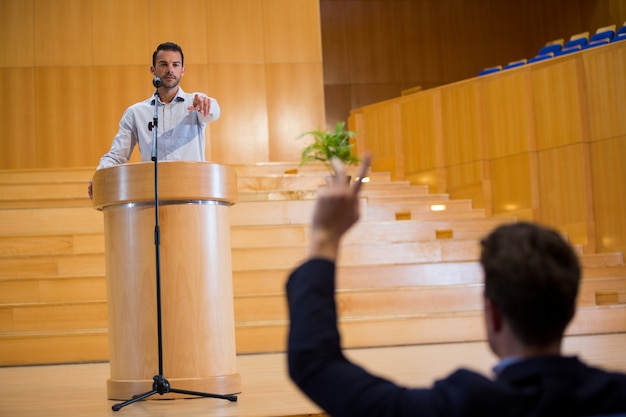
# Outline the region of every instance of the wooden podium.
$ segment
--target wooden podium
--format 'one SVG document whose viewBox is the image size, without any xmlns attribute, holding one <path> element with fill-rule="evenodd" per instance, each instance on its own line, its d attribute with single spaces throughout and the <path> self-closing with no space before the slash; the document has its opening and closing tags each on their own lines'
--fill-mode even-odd
<svg viewBox="0 0 626 417">
<path fill-rule="evenodd" d="M 225 395 L 241 392 L 240 376 L 237 372 L 232 281 L 229 206 L 237 201 L 237 176 L 233 168 L 208 162 L 163 161 L 158 164 L 160 247 L 160 271 L 162 319 L 163 374 L 173 388 Z M 98 170 L 93 177 L 93 206 L 104 213 L 104 218 L 110 357 L 110 378 L 107 382 L 108 398 L 125 400 L 152 389 L 154 376 L 159 374 L 157 332 L 154 189 L 154 162 L 121 165 Z M 154 398 L 169 399 L 184 395 L 169 393 Z"/>
</svg>

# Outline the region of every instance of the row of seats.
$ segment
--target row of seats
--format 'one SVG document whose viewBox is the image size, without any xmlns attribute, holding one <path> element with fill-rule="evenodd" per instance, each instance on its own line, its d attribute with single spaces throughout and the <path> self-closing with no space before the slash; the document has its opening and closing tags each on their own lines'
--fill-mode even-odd
<svg viewBox="0 0 626 417">
<path fill-rule="evenodd" d="M 579 33 L 571 36 L 567 43 L 562 39 L 555 40 L 547 43 L 538 52 L 535 56 L 529 59 L 523 59 L 511 62 L 503 66 L 501 65 L 486 68 L 480 71 L 478 75 L 481 76 L 509 69 L 567 54 L 602 45 L 617 41 L 626 40 L 626 21 L 622 26 L 616 30 L 616 25 L 611 25 L 603 27 L 597 29 L 596 33 L 590 37 L 588 32 Z"/>
</svg>

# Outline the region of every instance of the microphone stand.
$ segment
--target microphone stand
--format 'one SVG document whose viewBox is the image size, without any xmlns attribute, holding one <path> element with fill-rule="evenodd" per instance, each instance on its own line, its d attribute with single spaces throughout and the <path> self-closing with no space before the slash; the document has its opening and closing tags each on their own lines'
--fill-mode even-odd
<svg viewBox="0 0 626 417">
<path fill-rule="evenodd" d="M 154 237 L 156 261 L 156 293 L 157 327 L 158 363 L 158 374 L 153 377 L 153 385 L 151 390 L 142 394 L 136 395 L 129 400 L 112 406 L 112 411 L 118 411 L 122 408 L 128 405 L 156 394 L 176 393 L 190 395 L 213 398 L 225 399 L 233 402 L 237 401 L 237 395 L 223 395 L 172 388 L 169 382 L 164 376 L 163 367 L 162 326 L 161 295 L 160 254 L 159 200 L 158 195 L 158 160 L 157 145 L 159 93 L 158 89 L 162 84 L 162 80 L 158 77 L 153 78 L 153 84 L 156 89 L 154 95 L 154 112 L 153 121 L 148 125 L 148 129 L 153 132 L 153 143 L 151 159 L 154 163 L 154 192 L 155 222 Z"/>
</svg>

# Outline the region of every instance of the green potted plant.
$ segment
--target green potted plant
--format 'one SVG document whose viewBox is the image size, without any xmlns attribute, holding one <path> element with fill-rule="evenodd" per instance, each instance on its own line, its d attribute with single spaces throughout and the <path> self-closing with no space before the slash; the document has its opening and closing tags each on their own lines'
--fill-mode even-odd
<svg viewBox="0 0 626 417">
<path fill-rule="evenodd" d="M 301 156 L 300 167 L 308 162 L 319 161 L 324 163 L 328 169 L 331 175 L 335 175 L 334 169 L 331 162 L 332 158 L 336 157 L 346 165 L 353 165 L 359 163 L 361 158 L 351 153 L 353 145 L 350 140 L 356 135 L 356 131 L 344 130 L 345 122 L 337 122 L 334 131 L 329 130 L 325 131 L 319 130 L 308 131 L 300 135 L 299 138 L 307 136 L 312 136 L 314 141 L 303 149 Z"/>
</svg>

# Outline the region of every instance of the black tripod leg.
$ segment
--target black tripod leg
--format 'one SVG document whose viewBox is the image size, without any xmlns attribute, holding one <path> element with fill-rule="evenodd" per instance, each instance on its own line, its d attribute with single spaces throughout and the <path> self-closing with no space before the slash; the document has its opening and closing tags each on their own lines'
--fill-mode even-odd
<svg viewBox="0 0 626 417">
<path fill-rule="evenodd" d="M 113 411 L 118 411 L 122 408 L 128 405 L 146 398 L 153 395 L 157 394 L 159 392 L 155 389 L 140 395 L 133 396 L 133 398 L 124 402 L 117 404 L 113 405 L 112 408 Z"/>
<path fill-rule="evenodd" d="M 160 374 L 153 377 L 153 389 L 150 391 L 143 394 L 133 396 L 133 398 L 129 400 L 119 404 L 115 404 L 112 408 L 113 411 L 117 411 L 125 406 L 141 400 L 153 395 L 158 394 L 162 395 L 166 393 L 170 392 L 169 382 Z"/>
<path fill-rule="evenodd" d="M 193 391 L 171 388 L 169 392 L 203 397 L 224 399 L 228 400 L 232 402 L 237 402 L 237 395 L 222 395 L 218 394 L 208 393 Z"/>
</svg>

